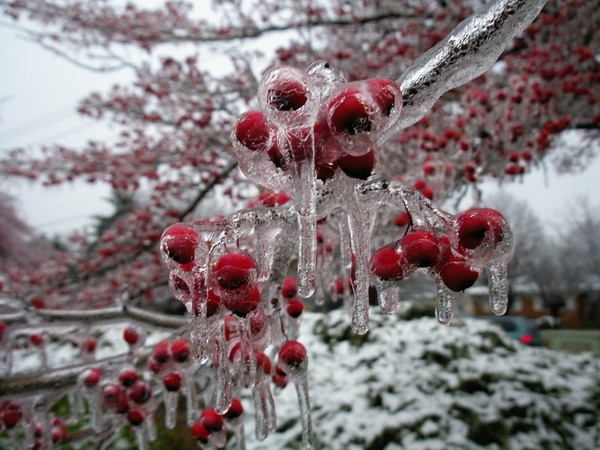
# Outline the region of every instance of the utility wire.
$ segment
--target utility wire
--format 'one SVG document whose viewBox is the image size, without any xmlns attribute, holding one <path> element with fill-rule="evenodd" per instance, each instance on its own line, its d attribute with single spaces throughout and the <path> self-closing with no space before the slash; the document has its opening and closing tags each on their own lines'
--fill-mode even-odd
<svg viewBox="0 0 600 450">
<path fill-rule="evenodd" d="M 10 141 L 22 137 L 24 132 L 32 133 L 77 115 L 73 111 L 73 105 L 68 105 L 42 115 L 36 118 L 34 118 L 13 127 L 0 133 L 0 141 Z"/>
</svg>

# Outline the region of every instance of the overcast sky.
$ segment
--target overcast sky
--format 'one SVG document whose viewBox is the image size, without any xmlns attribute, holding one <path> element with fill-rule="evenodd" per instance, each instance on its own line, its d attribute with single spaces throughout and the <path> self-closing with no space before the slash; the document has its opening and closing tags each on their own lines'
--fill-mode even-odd
<svg viewBox="0 0 600 450">
<path fill-rule="evenodd" d="M 127 72 L 104 74 L 93 73 L 77 67 L 28 41 L 19 38 L 14 30 L 0 26 L 0 139 L 0 151 L 17 146 L 35 146 L 44 143 L 58 142 L 69 145 L 80 145 L 88 139 L 115 136 L 116 132 L 104 124 L 79 118 L 75 112 L 77 101 L 93 90 L 104 91 L 117 81 L 127 80 L 130 76 Z M 63 233 L 89 224 L 91 215 L 102 213 L 110 213 L 110 208 L 104 200 L 110 192 L 106 186 L 99 185 L 91 186 L 81 183 L 49 189 L 23 182 L 0 180 L 0 188 L 18 198 L 20 210 L 24 218 L 46 234 Z M 584 173 L 556 176 L 551 168 L 547 175 L 540 171 L 530 174 L 521 182 L 505 184 L 502 188 L 518 198 L 526 200 L 545 223 L 555 228 L 568 207 L 568 201 L 578 196 L 588 195 L 594 205 L 599 205 L 600 177 L 600 160 L 596 160 Z M 498 189 L 494 184 L 491 188 L 485 186 L 485 193 Z"/>
</svg>

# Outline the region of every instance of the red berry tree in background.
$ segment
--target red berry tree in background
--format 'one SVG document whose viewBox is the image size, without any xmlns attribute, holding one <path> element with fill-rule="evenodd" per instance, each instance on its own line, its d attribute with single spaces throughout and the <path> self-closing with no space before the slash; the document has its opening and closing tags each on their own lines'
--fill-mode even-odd
<svg viewBox="0 0 600 450">
<path fill-rule="evenodd" d="M 15 148 L 0 164 L 3 176 L 32 179 L 50 186 L 81 179 L 94 183 L 108 183 L 125 206 L 100 228 L 97 236 L 74 234 L 61 250 L 30 265 L 12 259 L 3 265 L 4 294 L 12 299 L 6 317 L 16 323 L 27 321 L 25 310 L 43 324 L 51 320 L 81 321 L 120 318 L 138 326 L 174 327 L 188 322 L 156 313 L 172 295 L 186 305 L 193 324 L 191 358 L 181 356 L 174 340 L 148 355 L 148 369 L 162 381 L 164 402 L 176 402 L 180 389 L 193 399 L 192 362 L 212 358 L 219 384 L 228 384 L 228 364 L 235 366 L 242 386 L 250 389 L 264 416 L 256 433 L 266 436 L 274 425 L 265 380 L 284 386 L 287 378 L 296 385 L 301 405 L 309 407 L 304 374 L 307 355 L 294 346 L 294 314 L 290 314 L 284 356 L 275 368 L 262 355 L 268 344 L 252 342 L 262 329 L 259 304 L 279 295 L 276 290 L 258 294 L 268 259 L 243 252 L 247 219 L 261 245 L 287 247 L 294 236 L 312 246 L 297 258 L 300 295 L 311 294 L 314 276 L 340 293 L 369 288 L 355 280 L 372 277 L 378 288 L 389 294 L 380 301 L 384 309 L 394 310 L 391 286 L 417 270 L 429 271 L 442 293 L 440 322 L 450 323 L 447 289 L 459 292 L 472 284 L 485 265 L 506 255 L 507 227 L 494 210 L 479 209 L 453 217 L 434 208 L 459 190 L 477 192 L 477 183 L 488 176 L 508 181 L 521 177 L 532 167 L 553 159 L 562 171 L 578 167 L 594 154 L 600 129 L 600 70 L 598 51 L 600 14 L 592 1 L 549 2 L 534 23 L 516 37 L 500 55 L 489 50 L 487 41 L 448 40 L 441 48 L 449 51 L 427 55 L 409 70 L 414 61 L 445 38 L 458 24 L 483 6 L 478 2 L 413 3 L 363 2 L 352 7 L 343 1 L 284 6 L 276 2 L 218 2 L 206 19 L 186 3 L 170 2 L 156 9 L 99 2 L 0 1 L 6 15 L 24 27 L 39 42 L 94 70 L 122 68 L 134 72 L 136 82 L 86 97 L 79 105 L 80 114 L 116 123 L 122 131 L 116 144 L 93 141 L 76 150 L 59 144 L 43 147 L 43 158 Z M 350 211 L 348 225 L 353 243 L 335 274 L 332 254 L 348 245 L 343 238 L 332 239 L 328 221 L 316 223 L 317 196 L 309 198 L 312 184 L 340 180 L 353 187 L 365 180 L 361 198 L 369 198 L 369 187 L 386 193 L 391 208 L 376 217 Z M 142 447 L 147 437 L 143 427 L 153 397 L 131 377 L 103 385 L 100 407 L 128 417 Z M 196 439 L 220 443 L 222 428 L 207 414 L 190 419 Z M 359 252 L 354 225 L 373 231 L 374 257 Z M 208 51 L 229 54 L 230 70 L 215 72 L 205 60 Z M 207 213 L 217 200 L 226 199 L 225 214 L 249 205 L 255 209 L 222 218 Z M 129 330 L 127 363 L 135 365 L 144 347 Z M 271 217 L 278 228 L 299 228 L 298 234 L 278 235 L 266 226 L 257 231 L 257 220 Z M 91 406 L 98 375 L 92 371 L 79 380 Z M 77 329 L 81 361 L 92 362 L 94 350 L 85 345 L 85 325 Z M 220 415 L 234 405 L 231 392 L 218 392 L 213 400 Z M 483 57 L 469 52 L 475 47 L 501 61 L 482 75 Z M 314 255 L 324 270 L 306 279 L 307 262 Z M 257 50 L 265 40 L 282 40 L 274 55 Z M 221 320 L 217 343 L 204 341 L 208 327 Z M 366 332 L 364 311 L 354 311 L 356 331 Z M 562 134 L 577 129 L 577 144 L 561 145 Z M 436 224 L 414 212 L 427 207 L 440 218 Z M 318 100 L 303 83 L 321 78 Z M 290 258 L 282 249 L 270 258 L 280 265 Z M 262 186 L 258 193 L 238 170 L 238 160 L 245 175 Z M 280 292 L 282 304 L 290 306 L 297 296 Z M 293 213 L 269 216 L 270 211 L 299 210 L 300 220 Z M 273 270 L 283 282 L 290 265 Z M 456 235 L 439 231 L 452 221 Z M 125 57 L 129 49 L 139 49 L 133 61 Z M 228 348 L 230 339 L 238 339 L 239 349 Z M 279 76 L 262 78 L 266 67 Z M 211 274 L 198 270 L 201 258 Z M 231 431 L 236 429 L 239 412 L 232 420 Z M 14 414 L 15 407 L 8 404 L 3 409 Z M 328 61 L 316 69 L 312 61 Z M 310 416 L 302 419 L 310 431 Z M 234 221 L 241 234 L 231 232 Z"/>
</svg>

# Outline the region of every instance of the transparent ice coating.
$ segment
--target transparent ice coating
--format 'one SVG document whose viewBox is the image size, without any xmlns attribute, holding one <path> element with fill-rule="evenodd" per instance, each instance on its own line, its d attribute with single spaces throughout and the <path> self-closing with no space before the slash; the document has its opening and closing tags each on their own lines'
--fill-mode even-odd
<svg viewBox="0 0 600 450">
<path fill-rule="evenodd" d="M 490 69 L 513 38 L 527 27 L 541 11 L 547 0 L 499 0 L 487 4 L 482 11 L 469 17 L 459 24 L 447 37 L 416 60 L 398 80 L 403 96 L 403 107 L 397 122 L 381 137 L 380 144 L 401 130 L 415 123 L 422 118 L 442 94 L 475 78 Z"/>
<path fill-rule="evenodd" d="M 482 245 L 474 249 L 460 249 L 455 216 L 437 208 L 421 193 L 398 182 L 378 179 L 379 146 L 395 133 L 420 119 L 441 94 L 481 74 L 491 66 L 513 37 L 531 22 L 546 2 L 534 1 L 499 1 L 490 3 L 479 13 L 461 23 L 448 37 L 420 58 L 392 85 L 377 79 L 347 84 L 344 76 L 320 60 L 304 71 L 291 68 L 277 68 L 268 72 L 260 83 L 258 94 L 260 109 L 256 117 L 265 123 L 249 131 L 237 121 L 231 136 L 240 168 L 253 181 L 264 188 L 287 193 L 291 200 L 282 206 L 249 208 L 214 222 L 200 222 L 191 225 L 200 238 L 192 268 L 185 268 L 165 257 L 171 271 L 170 286 L 177 298 L 185 304 L 192 316 L 192 345 L 197 363 L 213 365 L 212 379 L 215 384 L 212 401 L 219 412 L 224 412 L 240 389 L 251 389 L 257 412 L 257 436 L 263 440 L 274 428 L 275 418 L 269 381 L 256 366 L 255 351 L 275 352 L 288 339 L 296 339 L 297 324 L 282 319 L 287 301 L 281 295 L 281 286 L 291 267 L 297 267 L 298 293 L 304 297 L 322 294 L 328 287 L 317 285 L 339 281 L 344 298 L 351 312 L 354 332 L 364 333 L 368 330 L 369 285 L 377 286 L 381 308 L 388 314 L 395 312 L 399 298 L 398 281 L 376 280 L 370 269 L 372 230 L 378 211 L 384 208 L 406 211 L 411 219 L 408 230 L 425 230 L 439 239 L 439 250 L 447 252 L 446 257 L 463 258 L 472 270 L 489 272 L 491 309 L 498 314 L 506 310 L 506 270 L 513 243 L 508 224 L 502 223 L 502 240 L 495 234 L 486 234 Z M 223 306 L 209 318 L 208 297 L 214 263 L 220 255 L 236 249 L 250 253 L 258 264 L 255 285 L 260 289 L 260 308 L 268 323 L 268 340 L 252 335 L 249 317 L 236 316 L 237 330 L 234 338 L 223 337 L 223 323 L 228 313 Z M 406 276 L 416 270 L 430 274 L 437 288 L 436 318 L 444 325 L 452 322 L 454 297 L 435 267 L 407 267 Z M 297 390 L 303 428 L 302 448 L 312 448 L 312 428 L 305 372 L 288 374 Z M 235 343 L 240 345 L 239 359 L 232 361 L 229 349 Z M 239 449 L 245 445 L 239 428 L 235 428 Z M 334 251 L 327 253 L 325 240 L 333 242 Z M 318 240 L 319 233 L 325 234 L 325 239 Z"/>
</svg>

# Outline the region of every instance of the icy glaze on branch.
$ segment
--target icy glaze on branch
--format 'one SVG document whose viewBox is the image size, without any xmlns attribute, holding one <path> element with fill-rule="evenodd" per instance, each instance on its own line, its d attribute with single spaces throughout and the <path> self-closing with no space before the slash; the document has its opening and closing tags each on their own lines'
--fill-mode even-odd
<svg viewBox="0 0 600 450">
<path fill-rule="evenodd" d="M 533 20 L 545 1 L 497 1 L 459 25 L 445 40 L 418 59 L 396 82 L 379 79 L 350 83 L 325 63 L 319 61 L 305 71 L 284 67 L 267 72 L 258 91 L 260 110 L 246 113 L 238 119 L 232 134 L 240 168 L 251 180 L 266 188 L 286 193 L 270 205 L 243 210 L 219 220 L 176 224 L 166 229 L 161 240 L 161 252 L 170 272 L 169 285 L 175 297 L 185 305 L 191 318 L 191 327 L 154 346 L 144 369 L 140 369 L 143 346 L 131 329 L 127 334 L 129 373 L 107 363 L 89 367 L 79 376 L 76 403 L 86 402 L 93 430 L 100 433 L 105 425 L 129 423 L 134 429 L 139 448 L 146 448 L 154 436 L 153 415 L 158 403 L 166 405 L 165 421 L 168 428 L 175 426 L 177 397 L 186 396 L 187 422 L 200 446 L 224 446 L 227 430 L 235 433 L 238 449 L 244 448 L 243 411 L 239 398 L 249 389 L 256 413 L 256 436 L 260 441 L 277 428 L 271 384 L 281 389 L 291 380 L 297 389 L 302 427 L 302 448 L 312 448 L 312 426 L 307 378 L 308 356 L 302 344 L 296 340 L 302 302 L 297 296 L 319 300 L 330 284 L 351 308 L 353 330 L 360 334 L 368 332 L 369 284 L 376 286 L 382 311 L 392 315 L 398 304 L 398 284 L 417 270 L 430 274 L 437 289 L 436 317 L 441 324 L 452 323 L 453 293 L 472 285 L 482 270 L 488 270 L 491 308 L 498 315 L 506 310 L 506 268 L 512 247 L 512 237 L 505 219 L 493 210 L 473 209 L 453 216 L 433 206 L 425 189 L 376 178 L 381 143 L 421 118 L 441 94 L 488 70 L 511 39 Z M 378 210 L 386 208 L 405 211 L 407 219 L 396 239 L 371 252 L 371 236 Z M 18 404 L 11 402 L 3 405 L 5 427 L 31 422 L 34 399 Z M 288 275 L 295 263 L 297 284 L 293 286 Z M 141 380 L 141 372 L 155 378 L 151 384 Z M 8 330 L 3 330 L 2 352 L 7 346 Z M 26 434 L 27 446 L 35 441 L 35 435 Z"/>
<path fill-rule="evenodd" d="M 435 102 L 442 94 L 475 78 L 490 69 L 513 38 L 524 30 L 539 14 L 547 0 L 503 0 L 489 3 L 484 9 L 461 22 L 447 37 L 417 59 L 405 73 L 397 81 L 403 93 L 403 108 L 398 120 L 384 135 L 380 141 L 385 141 L 400 130 L 413 124 L 423 117 Z"/>
</svg>

